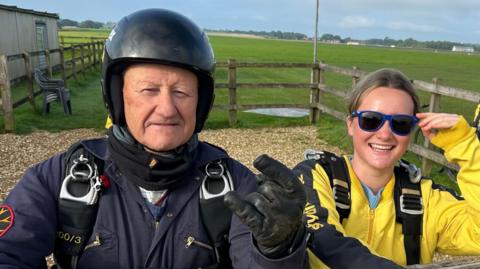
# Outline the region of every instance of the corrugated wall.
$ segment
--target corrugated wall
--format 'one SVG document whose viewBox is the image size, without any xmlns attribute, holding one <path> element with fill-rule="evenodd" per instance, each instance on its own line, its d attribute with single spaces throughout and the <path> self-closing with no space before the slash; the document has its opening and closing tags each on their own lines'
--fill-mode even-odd
<svg viewBox="0 0 480 269">
<path fill-rule="evenodd" d="M 48 48 L 53 49 L 59 47 L 58 42 L 58 31 L 56 19 L 52 18 L 29 14 L 0 9 L 0 32 L 0 54 L 11 55 L 22 53 L 24 51 L 37 51 L 36 40 L 36 23 L 39 22 L 46 23 L 47 31 Z M 10 79 L 14 79 L 25 75 L 24 61 L 20 59 L 21 60 L 9 61 L 8 66 Z M 51 55 L 51 61 L 54 65 L 58 64 L 60 58 L 57 52 Z M 38 57 L 32 57 L 32 66 L 35 67 L 38 65 Z"/>
</svg>

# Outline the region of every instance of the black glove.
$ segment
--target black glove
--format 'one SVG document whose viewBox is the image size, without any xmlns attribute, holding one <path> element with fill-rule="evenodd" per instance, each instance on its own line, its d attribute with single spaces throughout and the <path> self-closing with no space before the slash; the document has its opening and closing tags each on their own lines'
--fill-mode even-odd
<svg viewBox="0 0 480 269">
<path fill-rule="evenodd" d="M 254 238 L 260 251 L 266 256 L 272 258 L 279 258 L 287 255 L 291 249 L 295 247 L 303 237 L 305 229 L 302 223 L 302 218 L 304 207 L 306 203 L 306 194 L 303 186 L 291 170 L 281 163 L 264 154 L 258 157 L 253 164 L 262 174 L 257 176 L 258 186 L 258 190 L 247 195 L 243 201 L 236 192 L 230 192 L 225 195 L 224 201 L 231 211 L 236 214 L 243 223 L 250 227 Z"/>
</svg>

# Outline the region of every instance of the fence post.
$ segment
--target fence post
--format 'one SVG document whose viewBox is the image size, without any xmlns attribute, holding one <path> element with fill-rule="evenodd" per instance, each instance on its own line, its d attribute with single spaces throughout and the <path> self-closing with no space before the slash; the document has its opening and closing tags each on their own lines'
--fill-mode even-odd
<svg viewBox="0 0 480 269">
<path fill-rule="evenodd" d="M 97 55 L 96 42 L 92 42 L 92 44 L 93 50 L 92 48 L 93 54 L 92 52 L 93 56 L 93 65 L 94 69 L 97 63 Z"/>
<path fill-rule="evenodd" d="M 105 41 L 100 41 L 99 44 L 99 52 L 98 50 L 99 55 L 98 56 L 99 62 L 102 66 L 103 62 L 103 54 L 105 43 Z"/>
<path fill-rule="evenodd" d="M 319 110 L 318 108 L 320 96 L 319 82 L 320 78 L 320 67 L 318 63 L 315 63 L 312 67 L 311 79 L 312 87 L 311 85 L 310 100 L 310 123 L 312 124 L 316 123 L 319 119 Z"/>
<path fill-rule="evenodd" d="M 14 132 L 14 118 L 12 101 L 11 96 L 11 91 L 9 77 L 8 75 L 7 58 L 5 55 L 0 55 L 0 84 L 1 106 L 3 107 L 4 121 L 5 132 Z"/>
<path fill-rule="evenodd" d="M 88 49 L 88 65 L 90 70 L 93 70 L 92 56 L 92 52 L 91 43 L 88 43 L 87 47 Z"/>
<path fill-rule="evenodd" d="M 28 81 L 29 94 L 28 98 L 31 105 L 33 109 L 33 111 L 36 111 L 36 106 L 34 96 L 34 86 L 32 74 L 32 69 L 30 55 L 28 52 L 24 51 L 23 54 L 24 61 L 25 65 L 25 70 Z"/>
<path fill-rule="evenodd" d="M 355 88 L 357 83 L 358 83 L 359 77 L 357 75 L 353 75 L 352 78 L 352 91 Z M 357 73 L 355 72 L 359 69 L 355 66 L 353 66 L 354 73 Z"/>
<path fill-rule="evenodd" d="M 321 67 L 323 66 L 321 65 L 325 65 L 325 61 L 324 60 L 320 60 L 319 69 L 319 74 L 318 83 L 319 85 L 322 84 L 324 85 L 325 83 L 325 69 Z M 320 90 L 320 86 L 319 88 L 319 92 L 318 103 L 319 106 L 321 104 L 323 97 L 322 98 L 323 94 L 324 93 Z M 319 114 L 321 110 L 319 108 Z"/>
<path fill-rule="evenodd" d="M 84 56 L 85 58 L 84 51 L 84 45 L 82 44 L 80 45 L 81 59 L 81 72 L 84 78 L 85 78 L 85 61 Z"/>
<path fill-rule="evenodd" d="M 75 80 L 77 81 L 76 62 L 75 49 L 76 45 L 72 45 L 71 47 L 72 51 L 71 56 L 72 54 L 72 60 L 71 58 L 72 66 L 72 72 Z"/>
<path fill-rule="evenodd" d="M 65 46 L 64 41 L 65 43 L 64 38 L 64 36 L 61 36 L 60 39 L 61 39 L 61 43 L 60 43 L 63 48 Z"/>
<path fill-rule="evenodd" d="M 228 77 L 229 99 L 229 121 L 230 127 L 232 127 L 236 124 L 237 120 L 237 108 L 236 87 L 236 60 L 234 59 L 229 59 L 228 62 Z"/>
<path fill-rule="evenodd" d="M 65 60 L 63 47 L 61 47 L 59 48 L 60 60 L 60 64 L 62 80 L 64 81 L 65 87 L 67 87 L 66 73 L 65 66 Z"/>
<path fill-rule="evenodd" d="M 51 79 L 52 75 L 52 67 L 50 59 L 50 53 L 49 49 L 45 49 L 45 57 L 47 68 L 48 75 Z"/>
<path fill-rule="evenodd" d="M 440 107 L 440 99 L 441 95 L 437 93 L 432 93 L 430 98 L 429 111 L 430 112 L 438 112 Z M 424 157 L 422 159 L 422 174 L 426 176 L 430 175 L 432 167 L 432 161 Z M 423 146 L 428 149 L 432 148 L 432 147 L 428 139 L 425 138 L 424 141 Z M 437 78 L 433 78 L 431 83 L 435 84 L 435 88 L 437 89 L 439 84 L 439 79 Z"/>
</svg>

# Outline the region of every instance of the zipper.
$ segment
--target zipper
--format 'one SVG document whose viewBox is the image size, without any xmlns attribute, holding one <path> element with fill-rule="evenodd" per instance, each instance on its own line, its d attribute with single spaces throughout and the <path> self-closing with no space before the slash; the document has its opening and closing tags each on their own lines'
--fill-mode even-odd
<svg viewBox="0 0 480 269">
<path fill-rule="evenodd" d="M 210 250 L 213 250 L 213 247 L 207 244 L 196 240 L 193 236 L 189 235 L 185 238 L 185 248 L 189 248 L 190 246 L 194 244 L 204 248 L 206 248 Z"/>
<path fill-rule="evenodd" d="M 101 240 L 99 235 L 98 232 L 95 236 L 95 240 L 87 245 L 85 246 L 84 251 L 92 247 L 100 246 L 101 244 Z"/>
<path fill-rule="evenodd" d="M 370 209 L 369 212 L 369 218 L 368 223 L 369 221 L 368 229 L 368 233 L 367 242 L 370 246 L 372 242 L 373 232 L 373 227 L 375 215 L 375 211 L 374 209 Z"/>
</svg>

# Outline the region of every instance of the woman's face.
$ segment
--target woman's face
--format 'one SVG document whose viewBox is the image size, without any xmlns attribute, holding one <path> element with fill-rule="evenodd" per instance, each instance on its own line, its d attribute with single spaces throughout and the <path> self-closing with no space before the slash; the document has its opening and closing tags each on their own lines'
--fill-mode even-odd
<svg viewBox="0 0 480 269">
<path fill-rule="evenodd" d="M 378 130 L 371 132 L 362 130 L 359 126 L 358 121 L 358 117 L 350 117 L 347 121 L 348 134 L 352 136 L 354 149 L 353 160 L 360 169 L 365 169 L 390 172 L 407 149 L 410 141 L 410 135 L 402 136 L 398 135 L 392 132 L 389 122 L 386 120 L 383 125 Z M 414 105 L 412 99 L 408 93 L 404 91 L 385 87 L 380 87 L 372 90 L 364 97 L 356 111 L 366 110 L 379 112 L 389 115 L 402 114 L 413 115 Z"/>
</svg>

